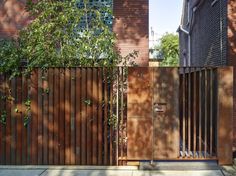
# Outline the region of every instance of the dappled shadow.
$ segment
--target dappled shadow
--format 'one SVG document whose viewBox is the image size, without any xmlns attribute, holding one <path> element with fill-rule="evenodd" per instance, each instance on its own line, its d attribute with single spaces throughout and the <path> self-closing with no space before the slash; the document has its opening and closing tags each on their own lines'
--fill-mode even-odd
<svg viewBox="0 0 236 176">
<path fill-rule="evenodd" d="M 148 36 L 148 1 L 146 0 L 139 1 L 135 2 L 136 1 L 122 0 L 114 0 L 114 13 L 113 11 L 115 18 L 114 25 L 114 29 L 117 33 L 119 39 L 125 42 L 132 42 L 132 43 L 137 45 L 141 42 L 143 38 L 147 38 Z"/>
<path fill-rule="evenodd" d="M 125 0 L 114 0 L 114 9 L 113 11 L 115 18 L 113 26 L 113 30 L 117 35 L 117 45 L 121 50 L 121 54 L 125 56 L 126 55 L 132 52 L 135 50 L 139 51 L 139 54 L 137 59 L 135 59 L 135 62 L 143 66 L 147 66 L 148 64 L 148 56 L 149 58 L 148 51 L 148 0 L 135 1 Z"/>
<path fill-rule="evenodd" d="M 5 125 L 0 124 L 0 164 L 12 164 L 55 165 L 112 165 L 116 164 L 115 130 L 110 122 L 112 117 L 112 112 L 110 102 L 112 89 L 107 77 L 109 73 L 102 68 L 50 68 L 46 70 L 36 69 L 31 73 L 29 80 L 23 75 L 8 81 L 8 77 L 0 77 L 0 91 L 1 95 L 0 108 L 2 115 L 2 110 L 6 110 L 7 116 Z M 30 106 L 30 110 L 27 114 L 25 103 L 27 100 L 31 101 Z M 29 118 L 24 126 L 26 114 Z M 14 100 L 9 102 L 11 96 Z M 1 99 L 6 95 L 7 99 Z M 10 96 L 9 92 L 13 93 Z"/>
<path fill-rule="evenodd" d="M 129 159 L 140 159 L 138 160 L 146 159 L 150 159 L 152 156 L 152 116 L 152 93 L 151 89 L 152 79 L 150 68 L 142 68 L 129 68 L 128 73 L 128 92 L 127 97 L 128 95 L 127 102 L 128 106 L 127 117 L 127 129 L 128 145 L 127 143 L 128 149 L 128 155 L 127 153 Z"/>
<path fill-rule="evenodd" d="M 155 159 L 174 159 L 178 157 L 179 143 L 179 137 L 178 94 L 178 68 L 154 68 L 140 67 L 138 68 L 129 68 L 128 91 L 128 159 L 150 160 Z M 155 111 L 156 106 L 160 106 L 161 110 L 159 111 Z"/>
<path fill-rule="evenodd" d="M 233 68 L 219 68 L 219 77 L 218 92 L 219 110 L 218 135 L 218 156 L 220 164 L 226 164 L 224 165 L 232 164 L 232 148 L 233 140 L 232 142 L 233 132 L 233 81 Z"/>
<path fill-rule="evenodd" d="M 158 112 L 154 109 L 154 149 L 154 159 L 177 159 L 179 152 L 179 77 L 178 68 L 154 68 L 154 93 L 153 98 L 154 104 L 158 104 L 162 110 Z"/>
<path fill-rule="evenodd" d="M 15 37 L 18 35 L 18 31 L 29 23 L 30 20 L 29 15 L 26 11 L 25 8 L 25 1 L 27 0 L 1 0 L 0 3 L 0 37 L 2 38 L 11 37 Z"/>
<path fill-rule="evenodd" d="M 235 60 L 236 59 L 232 59 L 236 56 L 236 24 L 235 20 L 236 14 L 236 3 L 233 1 L 229 1 L 228 4 L 228 36 L 229 44 L 228 42 L 229 48 L 228 46 L 229 52 L 229 56 L 228 54 L 230 64 L 235 65 L 236 65 Z"/>
<path fill-rule="evenodd" d="M 234 66 L 234 88 L 236 88 L 236 59 L 235 61 L 236 53 L 236 25 L 235 21 L 236 13 L 236 3 L 233 1 L 228 1 L 228 51 L 229 49 L 228 54 L 229 64 L 233 66 Z M 234 129 L 236 129 L 236 91 L 234 91 L 234 125 Z M 236 130 L 234 130 L 234 141 L 233 150 L 234 158 L 236 158 Z"/>
</svg>

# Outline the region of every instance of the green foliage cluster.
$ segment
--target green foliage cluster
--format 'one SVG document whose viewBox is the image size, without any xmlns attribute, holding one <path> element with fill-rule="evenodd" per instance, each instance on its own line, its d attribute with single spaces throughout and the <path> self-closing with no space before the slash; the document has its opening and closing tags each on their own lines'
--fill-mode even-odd
<svg viewBox="0 0 236 176">
<path fill-rule="evenodd" d="M 13 76 L 17 76 L 15 75 L 18 74 L 18 68 L 20 64 L 21 59 L 21 52 L 19 48 L 18 43 L 17 41 L 12 39 L 13 40 L 0 39 L 0 72 L 12 72 Z"/>
<path fill-rule="evenodd" d="M 162 55 L 163 55 L 164 59 L 160 64 L 160 66 L 178 66 L 179 64 L 179 39 L 178 35 L 170 33 L 167 33 L 163 35 L 160 40 L 160 44 L 155 48 L 161 51 Z"/>
<path fill-rule="evenodd" d="M 83 0 L 84 4 L 83 8 L 78 8 L 77 6 L 78 0 L 43 0 L 39 1 L 27 0 L 27 9 L 32 17 L 34 18 L 30 24 L 20 31 L 18 39 L 5 41 L 0 41 L 0 72 L 13 71 L 15 74 L 17 69 L 21 64 L 19 63 L 23 60 L 28 71 L 35 67 L 45 68 L 50 67 L 61 67 L 84 66 L 104 66 L 109 67 L 114 66 L 121 62 L 122 58 L 118 50 L 115 46 L 115 42 L 116 36 L 110 28 L 104 21 L 104 13 L 112 16 L 112 9 L 107 7 L 100 7 L 103 9 L 98 9 L 92 6 L 89 6 L 89 0 Z M 136 57 L 137 52 L 128 54 L 130 55 L 124 59 Z M 81 28 L 79 24 L 83 21 L 85 21 L 85 26 Z"/>
<path fill-rule="evenodd" d="M 112 67 L 119 64 L 125 66 L 129 64 L 130 60 L 135 58 L 139 54 L 135 51 L 124 57 L 121 56 L 119 50 L 115 45 L 116 35 L 104 21 L 107 16 L 112 16 L 112 9 L 108 7 L 103 6 L 99 9 L 89 5 L 91 0 L 83 0 L 84 5 L 83 8 L 78 8 L 77 3 L 82 0 L 43 0 L 37 1 L 31 0 L 27 0 L 27 9 L 32 18 L 32 22 L 19 32 L 19 37 L 16 39 L 0 39 L 0 73 L 6 72 L 12 74 L 11 78 L 24 73 L 28 74 L 33 68 L 38 67 L 46 70 L 49 67 L 60 67 L 91 66 Z M 31 101 L 27 100 L 24 104 L 26 107 L 26 111 L 24 115 L 24 125 L 26 128 L 30 118 L 30 107 Z M 7 116 L 6 111 L 3 111 L 0 115 L 0 123 L 5 124 Z M 113 78 L 115 74 L 108 74 L 109 78 L 106 78 L 109 80 Z M 85 103 L 90 106 L 92 102 L 86 99 Z M 48 88 L 43 91 L 48 94 L 50 90 Z M 15 112 L 19 114 L 19 110 L 16 107 Z M 85 22 L 85 25 L 81 27 L 81 22 Z M 22 66 L 26 69 L 18 69 Z M 114 73 L 112 69 L 108 69 Z"/>
<path fill-rule="evenodd" d="M 0 122 L 1 124 L 6 125 L 6 120 L 7 114 L 5 110 L 1 112 L 0 117 Z"/>
<path fill-rule="evenodd" d="M 26 111 L 24 117 L 24 125 L 26 128 L 29 122 L 31 109 L 31 101 L 32 100 L 28 99 L 24 102 L 24 104 L 26 107 Z"/>
</svg>

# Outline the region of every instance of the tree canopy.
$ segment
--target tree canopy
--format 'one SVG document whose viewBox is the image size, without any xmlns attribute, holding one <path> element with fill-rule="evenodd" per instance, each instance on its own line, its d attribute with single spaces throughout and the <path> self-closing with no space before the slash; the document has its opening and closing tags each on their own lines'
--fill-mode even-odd
<svg viewBox="0 0 236 176">
<path fill-rule="evenodd" d="M 159 45 L 157 45 L 155 49 L 157 49 L 161 52 L 163 56 L 163 60 L 160 65 L 163 66 L 178 66 L 179 64 L 179 39 L 178 35 L 170 33 L 166 33 L 160 38 L 160 42 Z"/>
</svg>

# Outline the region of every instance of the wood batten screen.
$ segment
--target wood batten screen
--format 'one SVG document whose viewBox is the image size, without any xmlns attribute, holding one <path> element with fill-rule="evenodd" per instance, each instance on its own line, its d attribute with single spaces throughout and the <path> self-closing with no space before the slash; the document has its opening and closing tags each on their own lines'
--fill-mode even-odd
<svg viewBox="0 0 236 176">
<path fill-rule="evenodd" d="M 220 164 L 232 164 L 232 148 L 233 110 L 233 74 L 232 67 L 222 67 L 218 68 L 180 68 L 180 92 L 179 97 L 180 111 L 180 158 L 186 159 L 218 159 Z"/>
<path fill-rule="evenodd" d="M 117 67 L 112 70 L 106 68 L 81 67 L 77 68 L 50 68 L 46 70 L 36 69 L 28 77 L 23 75 L 10 79 L 8 74 L 0 74 L 0 165 L 126 165 L 128 161 L 157 160 L 218 160 L 220 164 L 232 164 L 233 98 L 233 71 L 231 67 L 209 68 L 165 68 L 133 67 L 129 68 Z"/>
<path fill-rule="evenodd" d="M 72 165 L 113 165 L 117 164 L 117 135 L 116 131 L 117 111 L 124 117 L 123 111 L 115 109 L 121 106 L 120 103 L 116 103 L 116 94 L 112 91 L 114 86 L 114 79 L 110 79 L 114 73 L 105 68 L 50 68 L 46 70 L 35 69 L 29 78 L 22 76 L 9 80 L 8 74 L 0 74 L 0 110 L 1 114 L 0 131 L 0 165 L 13 164 L 22 165 L 26 164 L 41 165 L 63 165 L 67 164 Z M 27 113 L 27 102 L 31 101 L 30 105 L 30 109 Z M 123 117 L 121 118 L 120 124 L 125 124 Z M 125 147 L 122 141 L 121 146 Z"/>
<path fill-rule="evenodd" d="M 180 111 L 180 142 L 181 140 L 180 149 L 180 158 L 217 158 L 217 93 L 217 68 L 181 68 L 180 71 Z"/>
</svg>

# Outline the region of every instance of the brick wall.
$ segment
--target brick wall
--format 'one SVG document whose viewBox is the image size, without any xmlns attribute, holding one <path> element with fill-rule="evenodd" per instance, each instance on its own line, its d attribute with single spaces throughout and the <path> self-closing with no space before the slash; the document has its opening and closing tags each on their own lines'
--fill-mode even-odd
<svg viewBox="0 0 236 176">
<path fill-rule="evenodd" d="M 236 157 L 236 4 L 235 0 L 229 0 L 228 3 L 228 51 L 227 55 L 228 59 L 228 64 L 234 66 L 234 116 L 234 149 L 233 147 L 234 155 L 235 159 Z"/>
<path fill-rule="evenodd" d="M 29 22 L 29 16 L 27 12 L 25 11 L 24 6 L 26 0 L 1 0 L 0 3 L 0 38 L 15 37 L 17 36 L 18 30 L 22 28 L 24 26 Z"/>
<path fill-rule="evenodd" d="M 114 0 L 114 12 L 115 20 L 113 25 L 113 29 L 114 31 L 117 35 L 117 45 L 121 50 L 122 55 L 126 55 L 134 50 L 140 51 L 139 52 L 139 56 L 135 61 L 138 65 L 143 66 L 148 66 L 149 53 L 148 52 L 148 0 Z"/>
<path fill-rule="evenodd" d="M 114 14 L 115 18 L 113 26 L 113 30 L 117 33 L 117 47 L 121 49 L 121 54 L 124 56 L 131 52 L 135 50 L 139 51 L 139 56 L 135 61 L 138 65 L 143 66 L 148 66 L 149 53 L 148 52 L 148 0 L 114 0 Z M 24 4 L 26 0 L 0 0 L 0 38 L 16 37 L 19 29 L 28 24 L 29 20 L 28 14 L 24 9 Z"/>
</svg>

